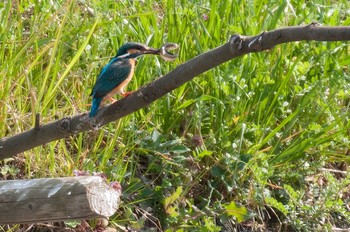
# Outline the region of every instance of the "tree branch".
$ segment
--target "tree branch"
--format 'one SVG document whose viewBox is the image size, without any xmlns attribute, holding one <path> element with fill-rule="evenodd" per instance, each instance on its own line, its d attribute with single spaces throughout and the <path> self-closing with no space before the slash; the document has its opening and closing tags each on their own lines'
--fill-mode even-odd
<svg viewBox="0 0 350 232">
<path fill-rule="evenodd" d="M 37 122 L 35 128 L 8 138 L 4 138 L 0 140 L 0 159 L 4 159 L 33 148 L 37 146 L 75 134 L 98 128 L 104 125 L 121 118 L 144 107 L 197 76 L 215 67 L 236 57 L 246 54 L 270 49 L 279 44 L 297 41 L 343 41 L 350 40 L 350 27 L 335 27 L 319 26 L 316 22 L 306 26 L 299 26 L 284 28 L 266 32 L 256 36 L 247 36 L 233 35 L 226 44 L 209 51 L 198 56 L 179 66 L 167 74 L 130 95 L 108 106 L 101 108 L 96 117 L 90 120 L 86 113 L 64 118 L 44 125 L 39 125 L 39 117 L 37 117 Z"/>
</svg>

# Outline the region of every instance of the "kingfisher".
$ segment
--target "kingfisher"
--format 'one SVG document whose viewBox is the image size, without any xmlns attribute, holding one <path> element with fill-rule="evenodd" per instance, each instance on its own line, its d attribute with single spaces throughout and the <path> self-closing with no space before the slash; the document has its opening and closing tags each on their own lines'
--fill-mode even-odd
<svg viewBox="0 0 350 232">
<path fill-rule="evenodd" d="M 98 77 L 90 95 L 93 97 L 91 109 L 89 115 L 90 118 L 94 117 L 97 113 L 99 106 L 107 99 L 112 99 L 112 95 L 113 96 L 118 93 L 125 97 L 133 92 L 125 92 L 124 89 L 131 80 L 134 73 L 136 61 L 134 60 L 138 57 L 142 55 L 149 54 L 160 55 L 160 49 L 151 48 L 143 44 L 134 42 L 128 42 L 121 46 L 118 50 L 116 56 L 112 58 L 109 62 L 101 71 Z"/>
</svg>

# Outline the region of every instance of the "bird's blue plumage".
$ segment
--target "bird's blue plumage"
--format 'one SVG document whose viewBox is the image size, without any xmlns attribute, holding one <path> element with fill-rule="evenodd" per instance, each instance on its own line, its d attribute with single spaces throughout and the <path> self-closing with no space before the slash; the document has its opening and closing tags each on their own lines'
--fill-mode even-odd
<svg viewBox="0 0 350 232">
<path fill-rule="evenodd" d="M 105 97 L 110 97 L 114 94 L 118 92 L 123 94 L 123 87 L 129 82 L 132 75 L 135 64 L 134 59 L 144 54 L 158 54 L 159 51 L 148 47 L 142 44 L 133 42 L 129 42 L 120 47 L 118 51 L 116 56 L 110 60 L 108 64 L 102 69 L 97 79 L 92 91 L 91 96 L 93 97 L 91 110 L 89 116 L 94 117 L 97 113 L 99 107 L 101 103 Z"/>
<path fill-rule="evenodd" d="M 89 114 L 89 117 L 94 117 L 97 113 L 99 107 L 102 100 L 102 98 L 93 98 L 92 102 L 92 106 Z"/>
<path fill-rule="evenodd" d="M 125 80 L 126 80 L 129 75 L 131 71 L 132 66 L 129 59 L 122 59 L 114 58 L 103 68 L 93 88 L 92 93 L 91 95 L 95 98 L 102 98 L 104 97 L 110 92 L 114 89 Z"/>
<path fill-rule="evenodd" d="M 94 87 L 91 94 L 93 98 L 93 102 L 89 116 L 93 118 L 96 114 L 99 106 L 104 97 L 110 92 L 120 85 L 123 81 L 127 79 L 131 71 L 132 66 L 129 59 L 125 59 L 113 58 L 101 71 L 97 79 Z"/>
</svg>

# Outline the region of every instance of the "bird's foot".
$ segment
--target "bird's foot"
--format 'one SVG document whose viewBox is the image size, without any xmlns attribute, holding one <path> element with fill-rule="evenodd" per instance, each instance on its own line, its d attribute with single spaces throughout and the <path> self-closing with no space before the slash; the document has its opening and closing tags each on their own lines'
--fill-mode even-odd
<svg viewBox="0 0 350 232">
<path fill-rule="evenodd" d="M 111 97 L 110 99 L 109 97 L 109 101 L 112 103 L 116 102 L 117 100 Z"/>
<path fill-rule="evenodd" d="M 127 92 L 120 94 L 124 97 L 126 97 L 132 94 L 134 92 L 130 91 L 132 92 Z"/>
</svg>

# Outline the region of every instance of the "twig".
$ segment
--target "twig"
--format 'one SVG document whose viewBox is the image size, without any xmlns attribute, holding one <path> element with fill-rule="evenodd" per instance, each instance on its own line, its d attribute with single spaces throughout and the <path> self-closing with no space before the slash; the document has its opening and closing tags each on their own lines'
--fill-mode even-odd
<svg viewBox="0 0 350 232">
<path fill-rule="evenodd" d="M 37 113 L 35 119 L 35 124 L 34 128 L 35 130 L 39 130 L 40 128 L 40 115 L 41 114 Z"/>
<path fill-rule="evenodd" d="M 322 168 L 320 170 L 325 172 L 329 172 L 342 174 L 346 175 L 349 173 L 347 171 L 343 171 L 334 169 Z"/>
</svg>

